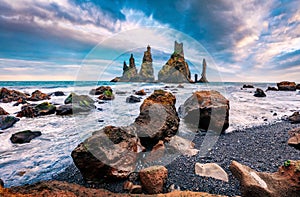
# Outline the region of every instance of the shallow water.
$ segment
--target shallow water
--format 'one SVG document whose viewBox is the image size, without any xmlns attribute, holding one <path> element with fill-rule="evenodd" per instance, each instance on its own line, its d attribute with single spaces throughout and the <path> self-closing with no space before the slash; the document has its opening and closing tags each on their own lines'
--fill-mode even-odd
<svg viewBox="0 0 300 197">
<path fill-rule="evenodd" d="M 209 89 L 219 91 L 230 100 L 230 126 L 226 132 L 229 132 L 259 125 L 272 123 L 281 120 L 282 116 L 290 115 L 296 110 L 300 110 L 300 96 L 298 92 L 266 92 L 267 97 L 263 98 L 257 98 L 253 96 L 255 89 L 245 89 L 241 90 L 242 83 L 220 83 L 200 84 L 184 84 L 184 89 L 176 88 L 177 84 L 168 84 L 156 83 L 152 84 L 142 83 L 128 83 L 112 84 L 108 82 L 101 82 L 97 84 L 111 85 L 115 93 L 122 91 L 127 93 L 123 94 L 115 94 L 115 100 L 100 104 L 96 103 L 97 108 L 102 108 L 102 110 L 95 109 L 92 113 L 75 117 L 69 116 L 60 116 L 52 115 L 35 118 L 23 118 L 12 127 L 4 131 L 0 136 L 0 178 L 4 180 L 6 187 L 26 184 L 49 179 L 55 174 L 61 172 L 73 162 L 70 156 L 72 150 L 81 142 L 89 136 L 94 131 L 108 125 L 124 126 L 132 123 L 139 113 L 139 108 L 141 103 L 130 104 L 125 102 L 127 96 L 131 95 L 134 90 L 145 89 L 149 96 L 156 89 L 163 88 L 169 86 L 168 90 L 174 93 L 177 99 L 176 106 L 177 109 L 189 97 L 193 91 Z M 6 87 L 11 88 L 30 93 L 39 88 L 42 92 L 49 93 L 56 91 L 63 91 L 67 95 L 72 91 L 83 94 L 87 94 L 90 89 L 94 87 L 94 83 L 90 82 L 82 83 L 77 86 L 72 82 L 20 82 L 16 83 L 10 82 L 1 82 L 0 85 Z M 9 139 L 13 133 L 28 129 L 41 131 L 43 136 L 33 139 L 30 143 L 24 144 L 12 144 Z M 20 110 L 21 106 L 13 107 L 13 103 L 0 103 L 0 106 L 12 114 Z M 52 96 L 50 102 L 62 105 L 66 96 L 58 97 Z M 269 86 L 275 86 L 275 84 L 253 84 L 265 90 Z M 181 120 L 180 133 L 184 133 L 187 128 Z M 98 122 L 101 118 L 104 122 Z"/>
</svg>

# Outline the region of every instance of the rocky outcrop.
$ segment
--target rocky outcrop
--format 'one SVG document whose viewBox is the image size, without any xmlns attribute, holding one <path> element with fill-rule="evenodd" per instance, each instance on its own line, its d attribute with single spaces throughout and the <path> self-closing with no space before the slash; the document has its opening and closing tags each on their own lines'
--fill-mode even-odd
<svg viewBox="0 0 300 197">
<path fill-rule="evenodd" d="M 277 91 L 279 90 L 275 87 L 268 86 L 267 90 L 265 91 Z"/>
<path fill-rule="evenodd" d="M 72 104 L 72 110 L 74 114 L 83 112 L 87 112 L 93 109 L 95 109 L 94 100 L 88 96 L 86 95 L 78 95 L 74 93 L 72 93 L 65 99 L 64 103 L 67 104 Z"/>
<path fill-rule="evenodd" d="M 243 88 L 254 88 L 254 86 L 249 84 L 245 84 L 244 83 Z"/>
<path fill-rule="evenodd" d="M 229 126 L 229 101 L 222 95 L 216 91 L 196 91 L 193 95 L 186 100 L 184 104 L 180 106 L 179 111 L 180 114 L 184 120 L 188 124 L 195 129 L 198 128 L 205 131 L 210 130 L 217 132 L 224 132 Z"/>
<path fill-rule="evenodd" d="M 139 173 L 139 174 L 143 189 L 148 193 L 151 194 L 156 194 L 161 193 L 163 192 L 163 188 L 168 176 L 168 170 L 163 166 L 152 166 L 141 170 Z"/>
<path fill-rule="evenodd" d="M 113 92 L 112 88 L 109 86 L 101 86 L 95 89 L 92 89 L 89 93 L 89 94 L 94 95 L 100 95 L 104 93 L 106 91 L 108 91 Z"/>
<path fill-rule="evenodd" d="M 204 60 L 203 58 L 202 69 L 201 79 L 198 81 L 195 80 L 195 82 L 205 83 L 209 83 L 208 82 L 206 75 L 206 70 L 207 66 L 205 58 Z"/>
<path fill-rule="evenodd" d="M 138 78 L 139 78 L 138 81 L 143 82 L 153 82 L 154 80 L 154 71 L 152 63 L 151 47 L 148 44 L 147 49 L 148 50 L 144 52 L 143 61 L 143 63 L 142 63 Z"/>
<path fill-rule="evenodd" d="M 300 150 L 300 128 L 295 128 L 297 129 L 293 129 L 289 131 L 289 133 L 290 137 L 288 141 L 288 145 L 289 145 L 299 150 Z"/>
<path fill-rule="evenodd" d="M 279 83 L 277 83 L 278 90 L 283 91 L 296 91 L 296 84 L 295 82 L 283 81 Z"/>
<path fill-rule="evenodd" d="M 266 97 L 266 95 L 262 89 L 258 88 L 257 88 L 254 94 L 255 97 Z"/>
<path fill-rule="evenodd" d="M 27 95 L 21 92 L 14 90 L 10 90 L 6 88 L 1 88 L 0 91 L 0 102 L 7 103 L 14 101 L 16 101 L 20 99 L 21 98 L 26 99 L 27 97 Z"/>
<path fill-rule="evenodd" d="M 288 117 L 290 118 L 288 118 L 291 123 L 294 124 L 300 123 L 300 113 L 299 112 L 295 112 L 290 116 Z"/>
<path fill-rule="evenodd" d="M 1 106 L 0 108 L 0 115 L 8 115 L 9 113 L 5 111 Z"/>
<path fill-rule="evenodd" d="M 174 52 L 171 56 L 169 60 L 167 62 L 158 73 L 158 81 L 162 82 L 173 83 L 192 82 L 191 78 L 191 74 L 187 62 L 185 61 L 183 49 L 183 43 L 178 44 L 175 40 Z"/>
<path fill-rule="evenodd" d="M 136 66 L 135 64 L 135 60 L 133 56 L 133 54 L 131 54 L 129 61 L 129 65 L 128 67 L 126 63 L 124 60 L 123 69 L 123 74 L 121 78 L 120 77 L 120 81 L 129 81 L 133 82 L 131 81 L 136 81 L 138 73 L 137 72 Z"/>
<path fill-rule="evenodd" d="M 25 105 L 21 107 L 21 112 L 20 110 L 17 114 L 17 117 L 23 117 L 32 118 L 34 117 L 47 115 L 54 114 L 56 110 L 56 106 L 48 102 L 44 102 L 38 105 L 32 104 Z"/>
<path fill-rule="evenodd" d="M 283 166 L 279 167 L 278 171 L 274 173 L 270 173 L 258 172 L 250 168 L 235 161 L 231 162 L 230 169 L 235 177 L 240 181 L 241 189 L 242 196 L 249 197 L 296 197 L 300 196 L 300 161 L 293 161 L 287 160 Z"/>
<path fill-rule="evenodd" d="M 31 95 L 31 97 L 26 100 L 32 101 L 50 100 L 48 99 L 50 99 L 50 96 L 47 94 L 41 92 L 40 90 L 38 90 L 34 91 Z"/>
<path fill-rule="evenodd" d="M 137 134 L 140 138 L 149 139 L 158 141 L 159 140 L 165 140 L 166 137 L 172 137 L 177 133 L 179 125 L 179 119 L 176 110 L 175 106 L 176 100 L 175 96 L 169 92 L 162 90 L 155 90 L 153 94 L 146 98 L 140 108 L 140 114 L 135 120 L 134 124 L 132 126 L 136 129 Z"/>
<path fill-rule="evenodd" d="M 41 132 L 39 131 L 34 131 L 26 130 L 24 131 L 18 132 L 12 135 L 10 139 L 12 143 L 19 144 L 28 143 L 33 139 L 39 136 L 41 136 Z"/>
<path fill-rule="evenodd" d="M 199 175 L 200 176 L 211 177 L 216 179 L 221 180 L 225 182 L 228 182 L 228 175 L 218 164 L 214 163 L 205 163 L 207 164 L 196 163 L 195 166 L 195 174 Z"/>
<path fill-rule="evenodd" d="M 16 122 L 20 120 L 21 119 L 12 116 L 2 115 L 0 117 L 0 129 L 3 130 L 4 130 L 13 126 Z"/>
<path fill-rule="evenodd" d="M 58 181 L 46 181 L 28 185 L 9 188 L 4 188 L 0 186 L 0 196 L 7 197 L 41 197 L 39 196 L 48 197 L 79 197 L 77 196 L 84 197 L 107 197 L 105 196 L 114 197 L 172 197 L 176 197 L 180 196 L 185 197 L 226 197 L 224 196 L 211 194 L 202 192 L 180 191 L 174 191 L 169 193 L 161 194 L 148 195 L 142 194 L 127 194 L 113 193 L 107 190 L 101 189 L 97 189 L 89 188 L 76 184 Z"/>
<path fill-rule="evenodd" d="M 134 133 L 130 133 L 126 128 L 122 128 L 111 126 L 107 126 L 99 131 L 93 132 L 92 136 L 87 139 L 73 150 L 71 155 L 75 164 L 80 171 L 83 176 L 85 180 L 97 182 L 102 180 L 123 179 L 127 177 L 132 171 L 134 171 L 137 159 L 138 153 L 145 149 L 143 147 L 140 143 L 139 139 Z"/>
</svg>

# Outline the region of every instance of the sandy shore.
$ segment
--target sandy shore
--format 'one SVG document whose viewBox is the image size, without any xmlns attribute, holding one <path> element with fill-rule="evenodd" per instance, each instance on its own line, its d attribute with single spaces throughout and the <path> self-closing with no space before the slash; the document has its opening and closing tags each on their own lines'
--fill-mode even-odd
<svg viewBox="0 0 300 197">
<path fill-rule="evenodd" d="M 198 154 L 192 157 L 180 156 L 170 164 L 166 166 L 168 170 L 168 175 L 169 177 L 166 186 L 166 190 L 172 184 L 179 186 L 181 190 L 200 191 L 231 196 L 240 195 L 239 186 L 239 182 L 232 175 L 228 167 L 233 159 L 258 171 L 271 172 L 275 172 L 279 166 L 283 164 L 284 161 L 289 159 L 296 160 L 300 159 L 299 151 L 287 145 L 288 135 L 289 130 L 298 126 L 285 121 L 266 126 L 261 126 L 243 130 L 220 136 L 217 142 L 208 154 L 204 157 L 202 157 Z M 55 180 L 67 181 L 73 183 L 77 183 L 89 187 L 104 188 L 114 192 L 123 192 L 123 182 L 104 183 L 95 185 L 92 185 L 84 182 L 77 168 L 73 165 L 71 165 L 62 173 L 52 178 Z M 211 178 L 201 177 L 194 173 L 194 167 L 196 162 L 203 163 L 217 163 L 229 174 L 229 182 L 227 183 Z M 195 148 L 199 149 L 204 138 L 203 134 L 199 133 L 194 137 Z"/>
</svg>

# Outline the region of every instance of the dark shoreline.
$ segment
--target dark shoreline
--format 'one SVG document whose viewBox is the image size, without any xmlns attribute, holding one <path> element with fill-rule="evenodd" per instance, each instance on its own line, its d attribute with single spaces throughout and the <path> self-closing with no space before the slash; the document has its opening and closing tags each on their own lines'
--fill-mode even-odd
<svg viewBox="0 0 300 197">
<path fill-rule="evenodd" d="M 284 161 L 289 160 L 299 160 L 300 156 L 299 151 L 287 145 L 288 135 L 288 131 L 293 128 L 300 127 L 296 124 L 291 124 L 285 120 L 277 123 L 249 128 L 242 131 L 237 131 L 220 136 L 217 142 L 206 156 L 201 158 L 199 154 L 191 157 L 181 156 L 165 167 L 168 169 L 168 178 L 165 190 L 171 185 L 179 186 L 181 190 L 185 190 L 207 192 L 214 194 L 219 194 L 231 196 L 240 195 L 239 186 L 239 182 L 232 175 L 228 167 L 233 159 L 258 171 L 271 172 L 275 172 Z M 98 184 L 87 184 L 82 178 L 77 168 L 72 164 L 63 172 L 53 177 L 53 180 L 66 181 L 72 183 L 76 183 L 87 187 L 108 189 L 113 192 L 123 193 L 123 181 Z M 227 183 L 211 178 L 201 177 L 195 174 L 194 169 L 195 162 L 204 163 L 217 163 L 229 174 L 229 182 Z M 199 149 L 205 136 L 199 133 L 194 137 L 195 148 Z"/>
</svg>

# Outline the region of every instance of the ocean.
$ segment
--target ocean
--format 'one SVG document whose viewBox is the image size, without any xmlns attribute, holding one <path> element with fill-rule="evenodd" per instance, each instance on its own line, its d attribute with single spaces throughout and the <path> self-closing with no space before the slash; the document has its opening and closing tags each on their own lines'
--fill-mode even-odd
<svg viewBox="0 0 300 197">
<path fill-rule="evenodd" d="M 142 98 L 144 99 L 156 89 L 165 89 L 172 92 L 176 97 L 176 108 L 178 109 L 181 104 L 197 90 L 216 90 L 222 93 L 230 102 L 230 126 L 226 132 L 233 132 L 255 126 L 271 124 L 280 121 L 294 112 L 300 110 L 300 95 L 299 91 L 292 92 L 274 91 L 266 91 L 267 97 L 263 98 L 258 98 L 253 96 L 255 89 L 241 89 L 244 83 L 230 82 L 219 82 L 204 84 L 182 84 L 185 88 L 177 88 L 177 84 L 153 83 L 113 83 L 105 81 L 100 82 L 88 81 L 75 82 L 73 81 L 13 81 L 5 82 L 1 81 L 0 87 L 4 87 L 30 93 L 38 89 L 45 93 L 51 93 L 57 91 L 63 91 L 66 96 L 52 96 L 49 102 L 57 104 L 62 104 L 69 93 L 74 92 L 81 94 L 87 94 L 93 88 L 103 85 L 107 85 L 111 86 L 115 94 L 115 99 L 112 101 L 108 101 L 103 104 L 95 103 L 98 108 L 88 115 L 84 116 L 63 116 L 51 115 L 34 118 L 23 118 L 12 127 L 6 130 L 1 131 L 0 138 L 0 177 L 5 183 L 6 187 L 28 184 L 43 180 L 50 180 L 54 175 L 63 171 L 72 163 L 71 152 L 78 144 L 91 135 L 93 131 L 98 130 L 107 125 L 124 126 L 133 122 L 139 113 L 139 108 L 142 102 L 131 104 L 125 102 L 127 97 L 133 94 L 134 90 L 146 89 L 147 95 Z M 41 131 L 42 135 L 26 144 L 12 144 L 9 139 L 12 134 L 24 130 Z M 14 107 L 12 103 L 0 103 L 0 106 L 12 115 L 19 111 L 21 106 Z M 276 86 L 276 83 L 250 83 L 253 85 L 264 90 L 269 86 Z M 181 120 L 179 131 L 183 136 L 187 128 Z M 42 101 L 34 103 L 41 103 Z"/>
</svg>

